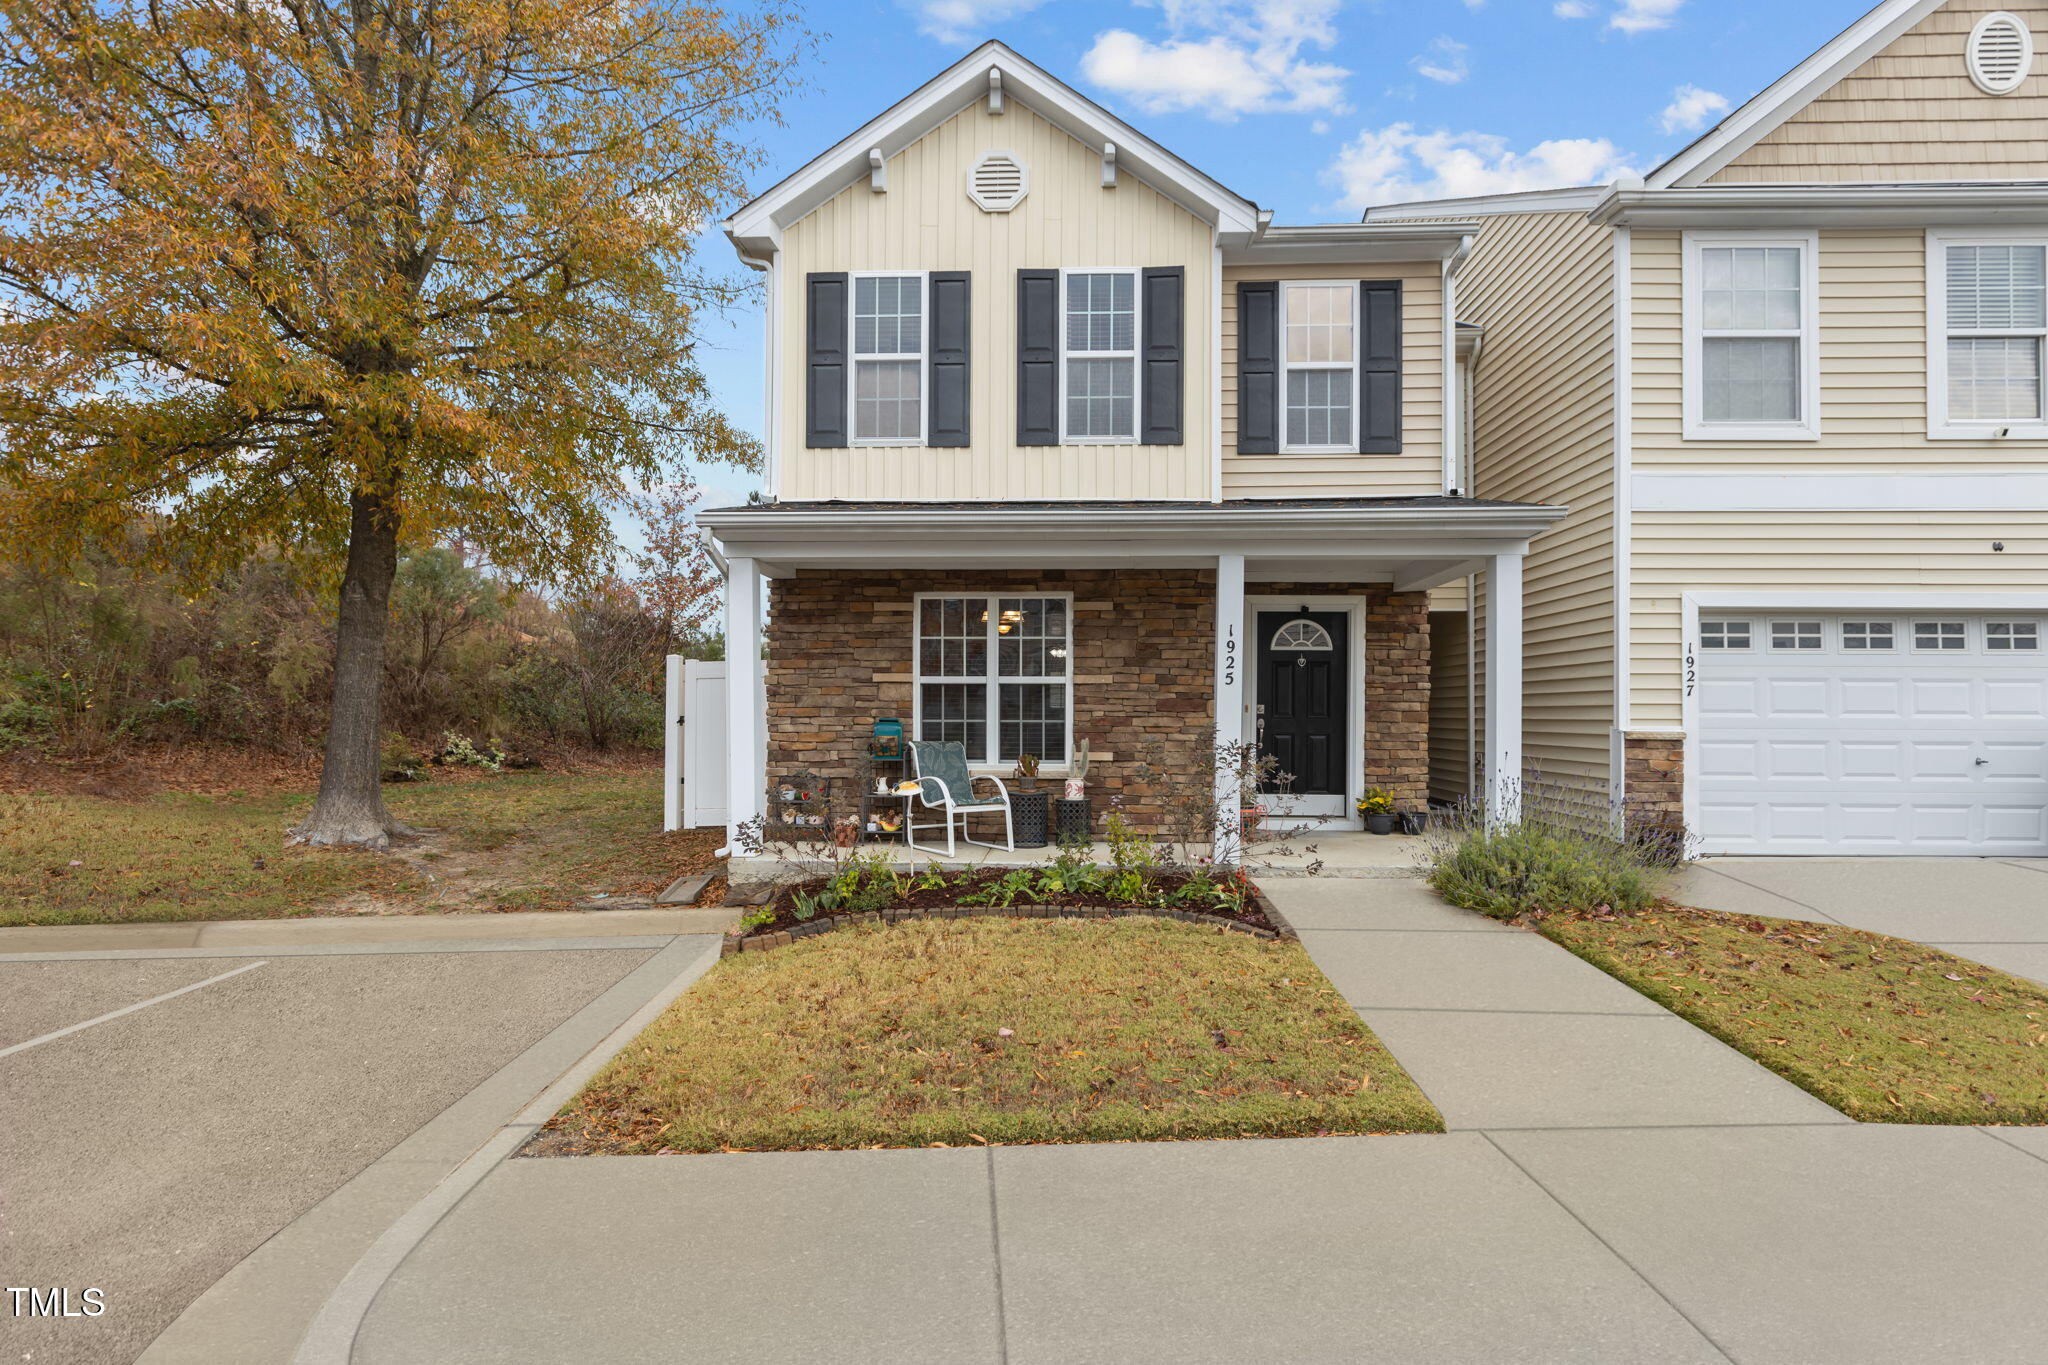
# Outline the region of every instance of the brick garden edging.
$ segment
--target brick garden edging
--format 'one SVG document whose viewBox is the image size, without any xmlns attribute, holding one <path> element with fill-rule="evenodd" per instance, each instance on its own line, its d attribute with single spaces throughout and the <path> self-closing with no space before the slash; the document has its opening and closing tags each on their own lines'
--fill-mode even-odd
<svg viewBox="0 0 2048 1365">
<path fill-rule="evenodd" d="M 1262 929 L 1231 918 L 1188 911 L 1148 907 L 966 906 L 896 909 L 847 915 L 821 916 L 792 928 L 727 937 L 721 943 L 720 957 L 781 947 L 804 938 L 861 924 L 887 924 L 914 919 L 1000 917 L 1025 918 L 1073 918 L 1104 919 L 1141 916 L 1219 927 L 1269 941 L 1299 937 L 1293 927 L 1261 891 L 1253 890 L 1254 902 L 1275 929 Z"/>
</svg>

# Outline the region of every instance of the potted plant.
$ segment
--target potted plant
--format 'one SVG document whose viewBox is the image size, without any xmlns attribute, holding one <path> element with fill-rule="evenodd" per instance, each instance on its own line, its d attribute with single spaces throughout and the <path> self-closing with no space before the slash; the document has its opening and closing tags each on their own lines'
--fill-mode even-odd
<svg viewBox="0 0 2048 1365">
<path fill-rule="evenodd" d="M 1364 823 L 1367 832 L 1378 835 L 1392 834 L 1395 826 L 1394 802 L 1391 793 L 1382 788 L 1369 788 L 1358 802 L 1356 808 Z"/>
<path fill-rule="evenodd" d="M 1014 773 L 1021 791 L 1032 792 L 1036 790 L 1036 781 L 1041 761 L 1037 755 L 1028 753 L 1019 755 Z"/>
</svg>

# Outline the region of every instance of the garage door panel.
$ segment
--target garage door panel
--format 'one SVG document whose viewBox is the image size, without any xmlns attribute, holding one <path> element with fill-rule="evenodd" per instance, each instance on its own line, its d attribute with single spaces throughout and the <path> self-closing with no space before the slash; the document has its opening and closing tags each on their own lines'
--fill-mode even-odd
<svg viewBox="0 0 2048 1365">
<path fill-rule="evenodd" d="M 1968 616 L 1965 649 L 1911 650 L 1913 613 L 1859 612 L 1852 620 L 1890 619 L 1901 648 L 1893 650 L 1843 648 L 1845 633 L 1864 643 L 1874 632 L 1864 626 L 1844 633 L 1839 616 L 1821 617 L 1823 648 L 1772 651 L 1763 613 L 1749 613 L 1749 650 L 1700 650 L 1696 741 L 1693 748 L 1697 819 L 1706 852 L 1907 854 L 1970 853 L 2048 855 L 2048 666 L 2039 654 L 1989 649 L 1983 617 Z"/>
</svg>

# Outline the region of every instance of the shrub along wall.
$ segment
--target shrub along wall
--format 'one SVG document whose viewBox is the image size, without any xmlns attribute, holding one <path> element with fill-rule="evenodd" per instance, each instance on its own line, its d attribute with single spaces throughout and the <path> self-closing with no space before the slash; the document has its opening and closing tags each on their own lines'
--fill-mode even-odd
<svg viewBox="0 0 2048 1365">
<path fill-rule="evenodd" d="M 1088 740 L 1094 761 L 1088 784 L 1100 818 L 1112 796 L 1139 827 L 1156 830 L 1168 822 L 1171 793 L 1139 771 L 1148 756 L 1186 784 L 1206 781 L 1206 743 L 1212 730 L 1214 573 L 1206 570 L 1112 570 L 944 572 L 805 570 L 770 582 L 767 676 L 769 782 L 807 771 L 850 785 L 860 779 L 871 723 L 886 715 L 913 720 L 914 599 L 917 592 L 1072 592 L 1074 738 Z M 1366 766 L 1368 783 L 1388 787 L 1404 810 L 1426 805 L 1429 683 L 1427 595 L 1352 584 L 1255 584 L 1253 595 L 1368 595 Z"/>
</svg>

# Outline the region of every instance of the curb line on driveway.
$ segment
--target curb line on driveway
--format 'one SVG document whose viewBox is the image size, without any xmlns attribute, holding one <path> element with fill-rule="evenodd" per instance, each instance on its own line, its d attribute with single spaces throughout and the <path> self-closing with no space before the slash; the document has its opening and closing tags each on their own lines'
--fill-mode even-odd
<svg viewBox="0 0 2048 1365">
<path fill-rule="evenodd" d="M 294 1365 L 348 1365 L 359 1330 L 379 1292 L 411 1252 L 465 1196 L 542 1125 L 552 1113 L 717 962 L 720 944 L 715 937 L 679 938 L 649 963 L 683 960 L 673 979 L 555 1080 L 376 1239 L 334 1289 L 310 1324 L 293 1358 Z"/>
</svg>

